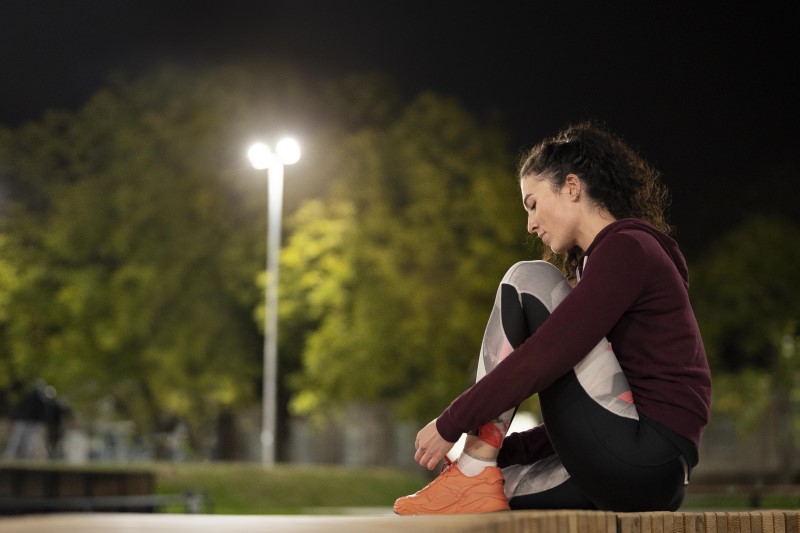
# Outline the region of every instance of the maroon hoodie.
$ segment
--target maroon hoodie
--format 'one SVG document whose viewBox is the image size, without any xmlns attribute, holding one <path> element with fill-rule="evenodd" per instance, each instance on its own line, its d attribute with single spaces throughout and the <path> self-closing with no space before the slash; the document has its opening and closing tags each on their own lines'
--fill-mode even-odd
<svg viewBox="0 0 800 533">
<path fill-rule="evenodd" d="M 461 434 L 477 428 L 549 386 L 575 366 L 604 337 L 608 338 L 629 382 L 638 412 L 692 441 L 697 447 L 709 417 L 711 390 L 710 373 L 701 337 L 688 296 L 688 269 L 684 258 L 675 241 L 640 219 L 623 219 L 614 222 L 600 232 L 586 251 L 579 283 L 535 333 L 484 377 L 455 400 L 437 420 L 437 430 L 447 441 L 455 442 Z M 543 427 L 509 437 L 504 444 L 502 456 L 513 455 L 513 463 L 529 463 L 553 452 Z"/>
</svg>

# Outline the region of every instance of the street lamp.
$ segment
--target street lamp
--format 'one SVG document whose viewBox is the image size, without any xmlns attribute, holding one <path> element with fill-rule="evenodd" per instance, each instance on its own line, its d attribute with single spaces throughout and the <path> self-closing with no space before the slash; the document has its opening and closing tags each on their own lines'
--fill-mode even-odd
<svg viewBox="0 0 800 533">
<path fill-rule="evenodd" d="M 266 144 L 258 142 L 249 147 L 247 154 L 253 168 L 268 171 L 267 251 L 266 262 L 268 281 L 265 287 L 265 316 L 264 321 L 262 424 L 262 430 L 260 438 L 262 450 L 262 466 L 273 466 L 275 462 L 277 385 L 277 323 L 279 258 L 284 170 L 284 166 L 296 163 L 300 158 L 300 145 L 292 138 L 285 138 L 277 143 L 274 154 Z"/>
</svg>

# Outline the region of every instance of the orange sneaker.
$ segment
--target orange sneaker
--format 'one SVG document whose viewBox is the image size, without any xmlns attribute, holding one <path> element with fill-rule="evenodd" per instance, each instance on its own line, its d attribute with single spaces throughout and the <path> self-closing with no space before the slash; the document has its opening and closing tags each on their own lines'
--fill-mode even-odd
<svg viewBox="0 0 800 533">
<path fill-rule="evenodd" d="M 415 494 L 399 498 L 394 505 L 394 513 L 402 515 L 457 514 L 494 512 L 510 509 L 503 490 L 504 480 L 499 467 L 488 467 L 476 477 L 467 477 L 459 470 L 456 463 L 450 463 L 436 479 Z"/>
</svg>

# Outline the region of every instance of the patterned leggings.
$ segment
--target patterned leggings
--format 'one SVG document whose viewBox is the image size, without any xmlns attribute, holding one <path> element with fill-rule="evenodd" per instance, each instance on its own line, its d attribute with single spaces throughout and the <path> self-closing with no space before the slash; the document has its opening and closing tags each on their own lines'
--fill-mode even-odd
<svg viewBox="0 0 800 533">
<path fill-rule="evenodd" d="M 628 382 L 608 341 L 604 338 L 582 361 L 539 395 L 543 418 L 549 438 L 556 453 L 532 464 L 512 465 L 503 469 L 505 488 L 511 507 L 532 509 L 555 508 L 600 509 L 618 511 L 677 510 L 683 499 L 690 470 L 688 464 L 696 464 L 696 450 L 690 441 L 637 413 Z M 530 336 L 569 293 L 571 288 L 559 271 L 549 263 L 542 261 L 517 262 L 504 276 L 483 338 L 477 376 L 479 380 Z M 513 409 L 475 431 L 480 439 L 499 448 L 514 414 Z"/>
</svg>

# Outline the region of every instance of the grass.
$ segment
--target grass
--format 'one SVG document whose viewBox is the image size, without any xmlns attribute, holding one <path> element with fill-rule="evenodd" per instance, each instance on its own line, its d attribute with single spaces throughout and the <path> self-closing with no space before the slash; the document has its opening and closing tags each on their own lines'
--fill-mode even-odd
<svg viewBox="0 0 800 533">
<path fill-rule="evenodd" d="M 415 492 L 429 481 L 425 473 L 383 468 L 352 468 L 329 466 L 298 466 L 280 465 L 266 470 L 256 463 L 157 463 L 147 466 L 156 472 L 157 493 L 203 492 L 209 501 L 203 511 L 223 514 L 306 514 L 323 507 L 327 512 L 336 512 L 336 508 L 357 507 L 390 507 L 397 497 Z M 681 511 L 717 509 L 752 509 L 747 494 L 693 495 L 690 491 Z M 764 494 L 761 501 L 761 509 L 786 509 L 797 508 L 800 502 L 796 496 Z M 164 508 L 168 512 L 184 512 L 182 505 Z"/>
<path fill-rule="evenodd" d="M 202 492 L 207 498 L 203 512 L 223 514 L 292 514 L 307 513 L 314 508 L 389 507 L 397 497 L 417 491 L 428 481 L 424 474 L 385 468 L 351 468 L 327 466 L 291 466 L 279 465 L 267 470 L 254 463 L 157 463 L 149 466 L 156 472 L 156 488 L 158 493 L 169 494 L 188 492 Z M 184 512 L 182 506 L 166 507 L 165 512 Z"/>
<path fill-rule="evenodd" d="M 749 510 L 790 509 L 797 509 L 800 505 L 800 498 L 788 495 L 763 495 L 760 501 L 758 507 L 754 507 L 748 495 L 693 495 L 689 494 L 681 507 L 680 511 L 700 511 L 712 509 L 717 510 Z"/>
</svg>

